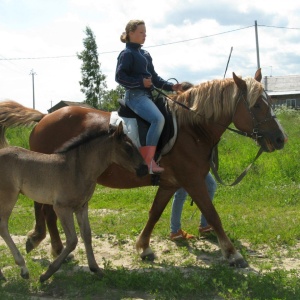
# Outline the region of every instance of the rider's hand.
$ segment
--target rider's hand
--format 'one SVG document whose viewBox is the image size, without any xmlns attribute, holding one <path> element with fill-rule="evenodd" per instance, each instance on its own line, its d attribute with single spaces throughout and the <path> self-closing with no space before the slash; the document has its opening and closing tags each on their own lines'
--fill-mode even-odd
<svg viewBox="0 0 300 300">
<path fill-rule="evenodd" d="M 144 87 L 147 88 L 151 88 L 152 86 L 152 82 L 151 78 L 144 78 L 143 81 Z"/>
<path fill-rule="evenodd" d="M 182 85 L 178 83 L 176 85 L 175 83 L 172 87 L 173 91 L 179 92 L 177 91 L 182 91 Z"/>
</svg>

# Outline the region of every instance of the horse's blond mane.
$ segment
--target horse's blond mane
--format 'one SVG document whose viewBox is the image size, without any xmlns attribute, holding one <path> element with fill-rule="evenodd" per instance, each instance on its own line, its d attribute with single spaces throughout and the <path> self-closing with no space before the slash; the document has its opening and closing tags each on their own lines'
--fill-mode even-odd
<svg viewBox="0 0 300 300">
<path fill-rule="evenodd" d="M 176 112 L 179 122 L 199 122 L 199 115 L 202 121 L 217 121 L 222 116 L 233 115 L 237 101 L 239 98 L 239 89 L 232 78 L 226 79 L 217 79 L 196 85 L 184 92 L 174 97 L 174 100 L 184 104 L 197 113 L 186 113 L 189 111 L 170 101 L 170 106 L 172 111 Z M 247 86 L 247 101 L 250 108 L 254 105 L 257 99 L 262 92 L 262 87 L 261 83 L 250 77 L 244 79 Z"/>
</svg>

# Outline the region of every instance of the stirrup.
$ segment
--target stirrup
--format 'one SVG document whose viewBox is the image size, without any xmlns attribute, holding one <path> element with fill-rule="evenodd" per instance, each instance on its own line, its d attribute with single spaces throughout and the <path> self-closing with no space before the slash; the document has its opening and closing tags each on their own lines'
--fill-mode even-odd
<svg viewBox="0 0 300 300">
<path fill-rule="evenodd" d="M 149 174 L 158 174 L 163 172 L 164 170 L 165 169 L 156 164 L 156 163 L 153 158 L 150 163 L 149 170 Z"/>
</svg>

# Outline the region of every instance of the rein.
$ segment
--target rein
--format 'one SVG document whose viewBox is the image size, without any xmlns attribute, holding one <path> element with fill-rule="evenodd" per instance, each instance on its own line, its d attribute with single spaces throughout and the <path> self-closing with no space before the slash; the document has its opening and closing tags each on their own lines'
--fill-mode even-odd
<svg viewBox="0 0 300 300">
<path fill-rule="evenodd" d="M 217 181 L 221 184 L 227 186 L 233 186 L 237 184 L 243 179 L 259 156 L 262 154 L 263 150 L 264 149 L 260 148 L 253 161 L 248 166 L 236 179 L 233 183 L 229 184 L 224 183 L 222 179 L 220 177 L 218 173 L 218 157 L 216 153 L 217 149 L 216 146 L 215 146 L 212 151 L 212 153 L 210 161 L 210 166 L 213 173 Z"/>
<path fill-rule="evenodd" d="M 239 183 L 243 179 L 250 169 L 254 163 L 259 157 L 263 151 L 262 146 L 258 151 L 254 159 L 236 179 L 233 183 L 229 184 L 224 183 L 220 177 L 218 173 L 218 167 L 219 163 L 218 156 L 218 149 L 216 144 L 212 150 L 212 154 L 210 160 L 210 166 L 213 173 L 217 181 L 221 184 L 227 186 L 233 186 Z M 239 98 L 236 105 L 236 108 L 241 98 L 243 99 L 246 106 L 248 110 L 252 117 L 254 125 L 253 130 L 251 134 L 217 123 L 220 126 L 224 127 L 229 130 L 240 135 L 253 138 L 256 142 L 260 138 L 259 133 L 258 126 L 262 123 L 266 122 L 270 119 L 276 118 L 275 114 L 271 118 L 258 122 L 250 109 L 246 103 L 245 96 L 241 90 Z M 155 87 L 154 88 L 157 92 L 178 105 L 186 109 L 195 113 L 194 111 L 184 104 L 173 99 L 163 92 Z M 263 96 L 263 100 L 268 103 L 267 98 L 269 97 L 264 90 L 267 97 Z M 234 117 L 235 111 L 233 115 Z"/>
</svg>

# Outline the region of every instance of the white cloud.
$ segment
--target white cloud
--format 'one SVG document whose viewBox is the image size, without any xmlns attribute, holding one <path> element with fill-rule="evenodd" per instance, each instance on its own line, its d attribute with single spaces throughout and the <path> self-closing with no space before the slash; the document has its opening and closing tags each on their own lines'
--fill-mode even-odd
<svg viewBox="0 0 300 300">
<path fill-rule="evenodd" d="M 108 88 L 115 88 L 114 74 L 118 52 L 125 47 L 118 38 L 130 19 L 144 19 L 147 27 L 147 39 L 145 46 L 153 58 L 156 70 L 162 78 L 176 77 L 179 81 L 188 80 L 194 82 L 223 77 L 230 50 L 233 46 L 233 50 L 226 77 L 231 76 L 233 71 L 244 76 L 253 75 L 257 66 L 254 23 L 255 19 L 261 25 L 284 27 L 280 28 L 258 26 L 260 54 L 260 62 L 263 69 L 263 75 L 276 75 L 299 74 L 299 29 L 285 29 L 289 27 L 300 28 L 299 20 L 300 4 L 290 0 L 282 2 L 266 0 L 264 1 L 212 0 L 208 2 L 171 0 L 163 1 L 150 1 L 133 0 L 125 2 L 120 0 L 102 1 L 93 0 L 31 1 L 1 1 L 0 2 L 0 39 L 1 43 L 0 58 L 25 58 L 73 56 L 47 59 L 0 60 L 0 99 L 10 98 L 30 107 L 32 106 L 32 78 L 29 74 L 32 68 L 37 74 L 35 78 L 36 108 L 44 112 L 62 99 L 80 101 L 84 99 L 78 83 L 81 78 L 80 63 L 75 54 L 83 49 L 82 41 L 85 27 L 90 26 L 96 36 L 102 72 L 107 76 Z"/>
</svg>

